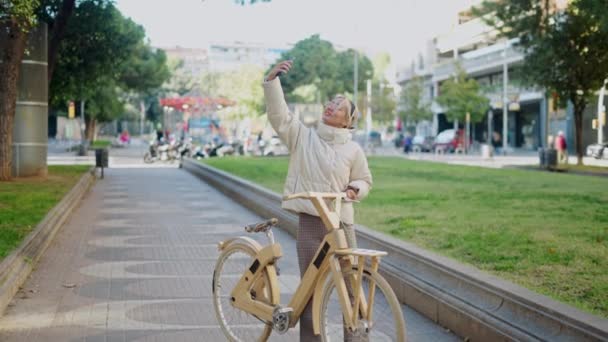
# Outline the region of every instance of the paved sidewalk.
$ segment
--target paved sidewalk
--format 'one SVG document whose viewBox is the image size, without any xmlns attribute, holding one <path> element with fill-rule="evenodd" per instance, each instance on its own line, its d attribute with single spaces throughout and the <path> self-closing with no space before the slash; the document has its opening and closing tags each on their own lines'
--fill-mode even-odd
<svg viewBox="0 0 608 342">
<path fill-rule="evenodd" d="M 501 168 L 509 166 L 528 166 L 533 165 L 535 166 L 539 164 L 539 157 L 537 153 L 531 152 L 502 155 L 497 155 L 490 158 L 484 158 L 478 153 L 473 153 L 468 155 L 458 154 L 436 154 L 427 152 L 423 153 L 411 153 L 407 154 L 403 153 L 401 149 L 397 149 L 391 146 L 387 146 L 368 151 L 367 156 L 385 156 L 400 157 L 406 159 L 418 161 L 418 160 L 458 165 L 476 166 L 490 168 Z M 608 159 L 599 160 L 589 157 L 583 157 L 583 164 L 591 166 L 608 167 Z M 577 161 L 576 155 L 569 155 L 569 164 L 576 165 Z"/>
<path fill-rule="evenodd" d="M 99 180 L 72 217 L 63 228 L 5 314 L 0 320 L 0 341 L 225 341 L 216 321 L 211 300 L 211 277 L 217 253 L 216 243 L 229 236 L 244 235 L 243 225 L 260 219 L 182 169 L 108 169 L 104 180 Z M 275 237 L 282 243 L 285 255 L 281 261 L 282 302 L 286 302 L 299 283 L 294 239 L 278 230 Z M 456 337 L 408 308 L 404 308 L 410 341 L 454 341 Z M 272 341 L 293 341 L 298 334 L 297 327 L 287 335 L 272 334 Z"/>
</svg>

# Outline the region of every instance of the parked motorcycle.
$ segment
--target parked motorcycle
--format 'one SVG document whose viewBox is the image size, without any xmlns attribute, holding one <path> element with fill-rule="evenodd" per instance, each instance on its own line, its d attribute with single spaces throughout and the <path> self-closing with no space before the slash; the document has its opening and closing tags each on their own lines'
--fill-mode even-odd
<svg viewBox="0 0 608 342">
<path fill-rule="evenodd" d="M 193 138 L 186 138 L 188 139 L 183 139 L 178 145 L 177 149 L 178 153 L 178 157 L 179 159 L 183 159 L 185 157 L 192 157 L 193 152 L 192 139 Z"/>
<path fill-rule="evenodd" d="M 152 163 L 156 161 L 171 161 L 175 159 L 170 153 L 170 145 L 165 142 L 163 138 L 159 141 L 151 141 L 149 146 L 149 150 L 145 153 L 143 158 L 145 163 Z"/>
</svg>

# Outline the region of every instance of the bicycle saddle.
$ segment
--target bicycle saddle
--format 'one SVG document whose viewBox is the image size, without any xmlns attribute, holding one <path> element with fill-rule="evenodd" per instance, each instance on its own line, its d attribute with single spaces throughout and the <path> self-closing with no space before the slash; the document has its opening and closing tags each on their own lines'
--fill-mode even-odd
<svg viewBox="0 0 608 342">
<path fill-rule="evenodd" d="M 278 219 L 275 218 L 271 218 L 271 219 L 257 223 L 252 224 L 248 225 L 245 226 L 245 231 L 250 232 L 248 233 L 255 232 L 265 232 L 267 231 L 278 223 Z"/>
</svg>

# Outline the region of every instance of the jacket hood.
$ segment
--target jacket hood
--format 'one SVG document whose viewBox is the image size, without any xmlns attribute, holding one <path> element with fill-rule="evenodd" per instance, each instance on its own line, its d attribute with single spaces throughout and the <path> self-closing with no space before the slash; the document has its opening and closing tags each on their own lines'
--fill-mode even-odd
<svg viewBox="0 0 608 342">
<path fill-rule="evenodd" d="M 316 130 L 318 135 L 325 141 L 329 143 L 345 144 L 351 140 L 352 136 L 350 130 L 345 128 L 338 128 L 327 125 L 320 121 Z"/>
</svg>

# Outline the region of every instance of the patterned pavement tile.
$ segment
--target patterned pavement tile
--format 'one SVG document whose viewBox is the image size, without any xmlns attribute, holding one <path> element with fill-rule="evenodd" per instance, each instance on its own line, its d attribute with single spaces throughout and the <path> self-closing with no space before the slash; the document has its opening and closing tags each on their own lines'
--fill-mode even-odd
<svg viewBox="0 0 608 342">
<path fill-rule="evenodd" d="M 99 180 L 57 236 L 0 321 L 0 341 L 171 341 L 221 341 L 226 340 L 217 324 L 211 300 L 211 278 L 218 253 L 216 243 L 229 237 L 244 235 L 243 226 L 261 219 L 186 172 L 175 168 L 106 169 L 105 179 Z M 299 280 L 294 239 L 282 231 L 275 231 L 275 237 L 283 246 L 284 256 L 281 262 L 281 297 L 284 303 L 296 290 Z M 404 307 L 410 341 L 456 341 L 456 337 L 408 308 Z M 272 334 L 270 341 L 297 341 L 298 326 L 284 335 Z M 264 236 L 250 236 L 262 243 L 266 242 Z"/>
</svg>

